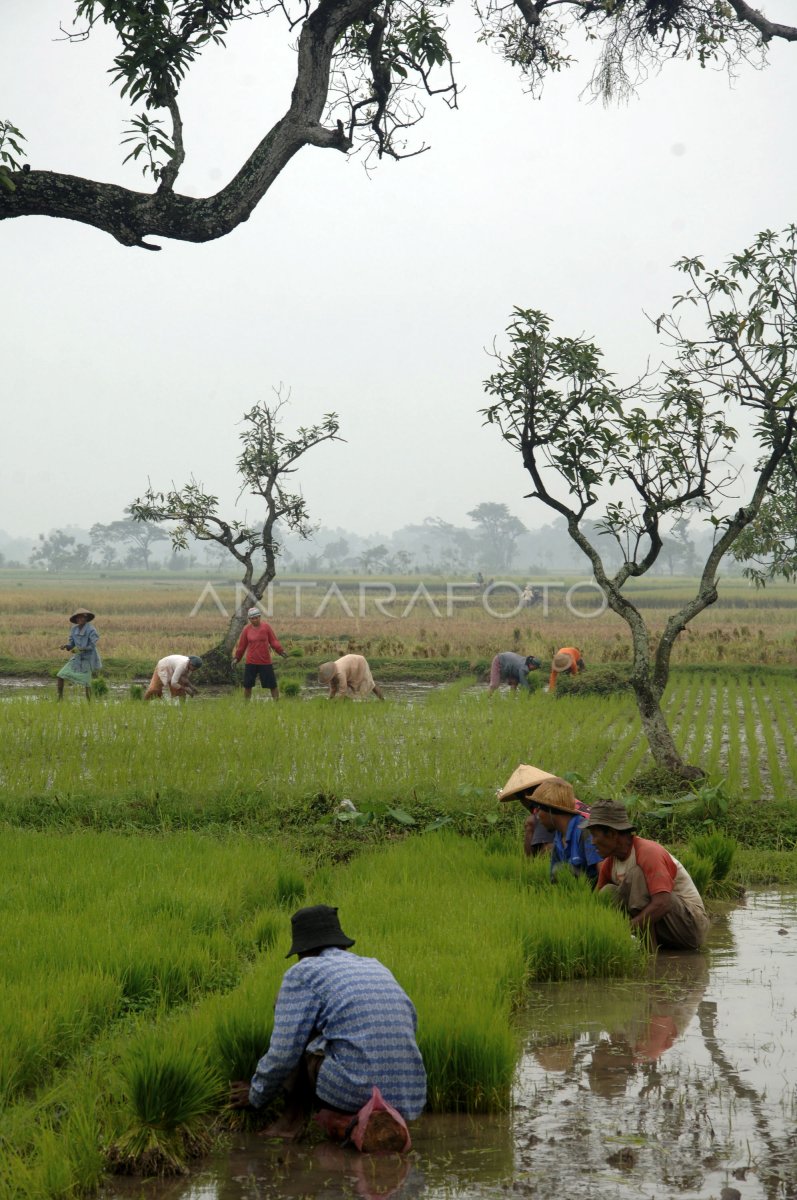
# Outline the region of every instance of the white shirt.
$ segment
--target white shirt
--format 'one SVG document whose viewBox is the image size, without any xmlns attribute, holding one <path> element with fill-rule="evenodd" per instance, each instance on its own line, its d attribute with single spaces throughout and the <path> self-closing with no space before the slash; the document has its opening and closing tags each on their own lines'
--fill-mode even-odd
<svg viewBox="0 0 797 1200">
<path fill-rule="evenodd" d="M 179 682 L 189 665 L 189 656 L 174 654 L 165 657 L 158 661 L 156 668 L 156 673 L 164 685 L 178 686 Z"/>
</svg>

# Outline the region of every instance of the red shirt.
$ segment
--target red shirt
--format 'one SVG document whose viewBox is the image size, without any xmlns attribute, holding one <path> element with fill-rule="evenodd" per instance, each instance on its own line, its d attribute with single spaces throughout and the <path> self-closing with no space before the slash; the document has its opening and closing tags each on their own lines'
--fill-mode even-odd
<svg viewBox="0 0 797 1200">
<path fill-rule="evenodd" d="M 676 862 L 665 848 L 659 844 L 635 835 L 633 841 L 636 863 L 643 871 L 651 897 L 658 893 L 673 892 L 678 868 Z M 615 859 L 609 855 L 600 865 L 597 884 L 598 891 L 612 880 L 612 871 Z"/>
<path fill-rule="evenodd" d="M 274 648 L 277 653 L 283 654 L 284 650 L 270 625 L 262 619 L 256 627 L 249 622 L 243 629 L 236 648 L 235 655 L 236 660 L 240 661 L 245 652 L 247 664 L 258 665 L 268 665 L 272 662 L 270 647 Z"/>
</svg>

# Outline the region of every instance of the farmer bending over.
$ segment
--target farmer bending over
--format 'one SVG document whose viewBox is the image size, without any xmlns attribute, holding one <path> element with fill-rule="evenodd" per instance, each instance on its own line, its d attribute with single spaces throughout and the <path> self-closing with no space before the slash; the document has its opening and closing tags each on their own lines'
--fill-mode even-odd
<svg viewBox="0 0 797 1200">
<path fill-rule="evenodd" d="M 506 684 L 515 692 L 520 683 L 530 689 L 530 685 L 528 677 L 531 672 L 539 669 L 541 665 L 540 660 L 533 656 L 523 656 L 514 652 L 502 652 L 494 656 L 491 665 L 489 688 L 489 696 L 502 684 Z"/>
<path fill-rule="evenodd" d="M 403 1121 L 419 1117 L 426 1100 L 426 1074 L 415 1036 L 417 1019 L 414 1006 L 388 969 L 375 959 L 360 957 L 346 952 L 354 943 L 341 929 L 336 908 L 320 905 L 300 909 L 292 917 L 292 943 L 287 956 L 297 955 L 299 961 L 286 971 L 276 1002 L 273 1030 L 268 1051 L 259 1062 L 251 1082 L 233 1083 L 231 1101 L 234 1106 L 261 1108 L 284 1090 L 287 1102 L 282 1116 L 263 1134 L 292 1141 L 301 1134 L 312 1107 L 324 1106 L 324 1118 L 341 1123 L 343 1133 L 355 1123 L 358 1112 L 372 1100 L 375 1087 L 400 1118 L 400 1149 L 410 1141 Z"/>
<path fill-rule="evenodd" d="M 321 664 L 318 674 L 319 681 L 329 685 L 329 699 L 337 697 L 344 699 L 350 694 L 356 697 L 366 697 L 372 693 L 380 700 L 384 700 L 383 693 L 375 683 L 367 660 L 360 654 L 347 654 L 335 660 Z"/>
<path fill-rule="evenodd" d="M 158 661 L 149 685 L 144 695 L 144 701 L 163 696 L 164 688 L 168 688 L 170 696 L 178 698 L 184 703 L 186 695 L 197 695 L 197 690 L 190 681 L 190 675 L 204 664 L 199 656 L 189 656 L 173 654 Z"/>
<path fill-rule="evenodd" d="M 661 844 L 635 836 L 633 825 L 624 806 L 611 800 L 599 800 L 592 805 L 590 815 L 582 827 L 589 830 L 596 848 L 604 858 L 599 870 L 597 889 L 610 895 L 615 904 L 630 915 L 632 929 L 647 933 L 653 947 L 694 950 L 699 948 L 705 939 L 709 926 L 709 919 L 699 893 L 686 869 Z"/>
<path fill-rule="evenodd" d="M 575 647 L 567 647 L 559 650 L 554 656 L 552 662 L 552 667 L 549 679 L 549 692 L 555 690 L 559 673 L 575 675 L 584 670 L 585 666 L 583 658 L 579 649 Z"/>
</svg>

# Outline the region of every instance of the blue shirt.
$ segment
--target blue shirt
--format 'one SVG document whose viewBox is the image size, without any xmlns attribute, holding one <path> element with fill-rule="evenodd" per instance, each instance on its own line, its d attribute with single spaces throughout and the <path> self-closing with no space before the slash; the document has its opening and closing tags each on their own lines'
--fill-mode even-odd
<svg viewBox="0 0 797 1200">
<path fill-rule="evenodd" d="M 499 663 L 500 680 L 504 682 L 515 681 L 527 687 L 531 686 L 528 679 L 529 671 L 525 657 L 514 652 L 502 652 L 497 655 Z"/>
<path fill-rule="evenodd" d="M 99 635 L 92 623 L 87 623 L 80 627 L 75 624 L 71 627 L 67 645 L 76 649 L 79 660 L 79 669 L 84 670 L 87 666 L 96 671 L 102 670 L 102 662 L 97 647 Z"/>
<path fill-rule="evenodd" d="M 551 879 L 555 876 L 556 867 L 562 864 L 567 864 L 578 874 L 585 873 L 593 882 L 597 879 L 598 867 L 603 858 L 596 849 L 587 831 L 581 829 L 580 825 L 584 818 L 579 812 L 570 820 L 564 837 L 557 829 L 554 839 L 551 855 Z"/>
<path fill-rule="evenodd" d="M 373 958 L 360 957 L 338 948 L 326 948 L 318 955 L 302 959 L 286 972 L 277 998 L 273 1031 L 268 1051 L 259 1062 L 250 1085 L 249 1103 L 258 1109 L 273 1097 L 307 1051 L 324 1054 L 316 1083 L 316 1093 L 324 1103 L 347 1112 L 357 1112 L 370 1098 L 374 1085 L 406 1120 L 419 1116 L 426 1102 L 426 1074 L 415 1036 L 417 1018 L 413 1004 L 387 968 Z"/>
</svg>

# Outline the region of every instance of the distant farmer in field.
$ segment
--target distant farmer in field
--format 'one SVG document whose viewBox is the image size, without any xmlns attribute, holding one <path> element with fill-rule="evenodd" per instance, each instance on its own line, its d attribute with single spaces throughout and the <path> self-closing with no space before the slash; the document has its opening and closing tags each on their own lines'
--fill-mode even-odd
<svg viewBox="0 0 797 1200">
<path fill-rule="evenodd" d="M 528 812 L 524 827 L 524 851 L 529 857 L 551 852 L 555 836 L 554 832 L 545 828 L 539 819 L 535 799 L 536 790 L 545 781 L 554 780 L 558 778 L 550 773 L 526 764 L 521 764 L 516 769 L 498 796 L 499 801 L 518 800 Z"/>
<path fill-rule="evenodd" d="M 551 671 L 549 679 L 549 692 L 555 689 L 558 677 L 560 673 L 575 675 L 584 670 L 585 666 L 580 650 L 575 647 L 565 647 L 557 651 L 553 658 Z"/>
<path fill-rule="evenodd" d="M 599 892 L 608 892 L 616 905 L 628 913 L 632 930 L 639 930 L 648 935 L 654 947 L 695 950 L 703 944 L 709 927 L 709 919 L 699 893 L 686 869 L 661 844 L 635 836 L 633 824 L 623 804 L 609 800 L 599 800 L 592 805 L 590 816 L 582 825 L 591 834 L 595 847 L 604 858 L 599 870 L 597 888 Z"/>
<path fill-rule="evenodd" d="M 158 661 L 147 690 L 144 695 L 144 701 L 163 696 L 166 687 L 170 696 L 184 702 L 186 695 L 197 695 L 197 690 L 190 680 L 191 674 L 203 666 L 201 657 L 173 654 Z"/>
<path fill-rule="evenodd" d="M 559 777 L 541 782 L 534 792 L 533 803 L 537 811 L 540 824 L 548 831 L 554 834 L 550 865 L 551 880 L 555 881 L 560 871 L 568 871 L 577 876 L 584 876 L 595 886 L 602 857 L 581 822 L 591 814 L 589 808 L 578 801 L 570 783 Z"/>
<path fill-rule="evenodd" d="M 335 660 L 321 664 L 318 674 L 319 682 L 329 685 L 329 698 L 345 698 L 349 695 L 364 698 L 373 693 L 380 700 L 384 700 L 384 695 L 373 679 L 368 662 L 361 654 L 347 654 Z"/>
<path fill-rule="evenodd" d="M 67 642 L 59 648 L 73 652 L 73 656 L 58 672 L 56 677 L 57 689 L 57 699 L 62 701 L 65 681 L 83 685 L 87 700 L 91 699 L 92 672 L 102 670 L 102 661 L 96 647 L 100 636 L 92 624 L 95 614 L 84 608 L 78 608 L 69 618 L 72 628 Z"/>
<path fill-rule="evenodd" d="M 232 661 L 233 666 L 237 664 L 245 654 L 245 660 L 243 686 L 245 700 L 251 700 L 252 690 L 258 678 L 262 688 L 268 688 L 274 701 L 279 701 L 279 689 L 271 658 L 271 647 L 282 657 L 286 658 L 287 654 L 279 642 L 271 625 L 262 619 L 260 609 L 254 605 L 247 611 L 248 623 L 242 630 Z"/>
<path fill-rule="evenodd" d="M 495 655 L 491 664 L 489 687 L 489 696 L 502 684 L 506 684 L 515 692 L 520 683 L 530 689 L 528 677 L 531 672 L 539 669 L 541 665 L 540 660 L 533 656 L 523 656 L 514 652 L 502 652 Z"/>
<path fill-rule="evenodd" d="M 313 1107 L 322 1109 L 316 1119 L 332 1136 L 349 1137 L 362 1150 L 410 1148 L 406 1121 L 418 1118 L 426 1101 L 426 1074 L 416 1039 L 417 1018 L 413 1004 L 388 969 L 377 960 L 346 953 L 354 943 L 341 929 L 336 908 L 320 905 L 300 909 L 292 917 L 292 943 L 287 956 L 297 955 L 299 961 L 286 971 L 276 1002 L 273 1031 L 267 1053 L 261 1058 L 251 1081 L 232 1084 L 231 1102 L 235 1106 L 261 1108 L 282 1092 L 286 1095 L 283 1114 L 263 1134 L 292 1141 L 301 1134 Z"/>
</svg>

